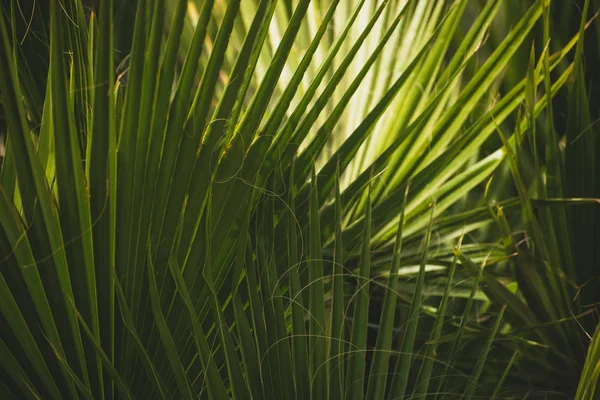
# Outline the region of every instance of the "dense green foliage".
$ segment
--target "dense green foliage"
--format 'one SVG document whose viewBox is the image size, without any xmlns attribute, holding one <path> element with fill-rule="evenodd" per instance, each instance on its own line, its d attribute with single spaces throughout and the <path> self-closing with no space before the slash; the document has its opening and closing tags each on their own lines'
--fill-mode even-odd
<svg viewBox="0 0 600 400">
<path fill-rule="evenodd" d="M 502 0 L 129 0 L 7 0 L 0 7 L 0 321 L 0 399 L 209 398 L 213 399 L 550 398 L 600 399 L 600 277 L 600 175 L 597 94 L 589 79 L 600 60 L 600 29 L 593 15 L 600 5 L 598 1 Z"/>
</svg>

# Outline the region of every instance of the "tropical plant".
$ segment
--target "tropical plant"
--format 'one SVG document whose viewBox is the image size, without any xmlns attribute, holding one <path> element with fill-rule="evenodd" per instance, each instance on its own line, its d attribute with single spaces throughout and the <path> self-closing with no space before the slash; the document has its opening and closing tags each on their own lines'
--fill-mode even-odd
<svg viewBox="0 0 600 400">
<path fill-rule="evenodd" d="M 586 0 L 577 33 L 564 28 L 551 43 L 551 1 L 319 0 L 140 0 L 127 2 L 70 0 L 10 1 L 0 8 L 0 98 L 5 125 L 0 180 L 0 398 L 242 398 L 269 399 L 547 397 L 599 398 L 598 266 L 595 247 L 598 194 L 593 113 L 584 78 L 584 33 L 594 22 Z M 567 121 L 560 127 L 554 97 L 568 87 Z"/>
</svg>

